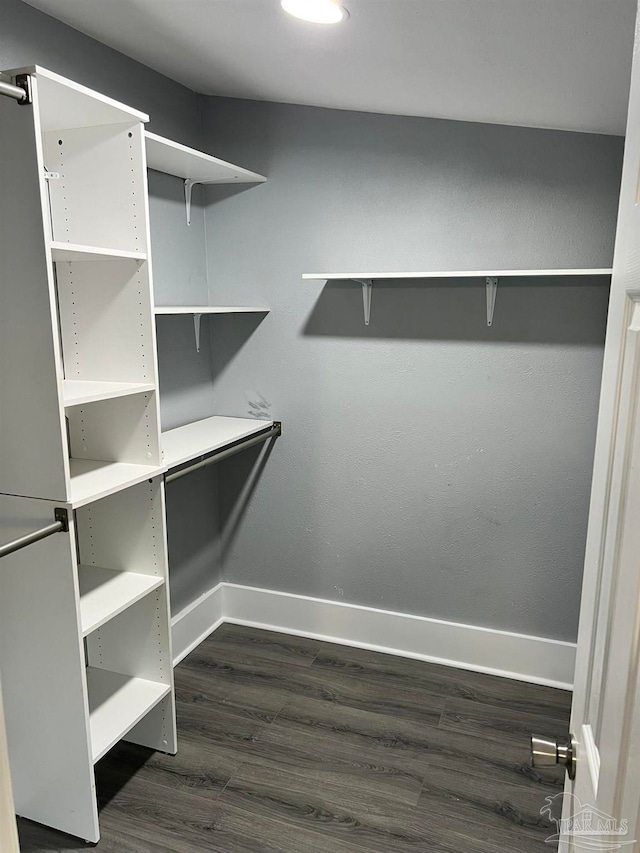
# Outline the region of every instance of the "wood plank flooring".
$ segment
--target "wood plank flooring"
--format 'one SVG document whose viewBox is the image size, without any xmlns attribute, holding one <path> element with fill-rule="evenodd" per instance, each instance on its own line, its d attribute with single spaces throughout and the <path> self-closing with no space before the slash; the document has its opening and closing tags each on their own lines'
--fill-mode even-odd
<svg viewBox="0 0 640 853">
<path fill-rule="evenodd" d="M 122 742 L 96 766 L 102 838 L 96 849 L 101 853 L 397 853 L 420 851 L 431 853 L 540 853 L 554 849 L 544 841 L 555 829 L 540 813 L 546 797 L 561 792 L 563 777 L 556 769 L 543 774 L 529 767 L 529 733 L 567 736 L 571 696 L 563 691 L 357 649 L 225 624 L 176 668 L 179 754 L 172 757 Z M 21 819 L 19 823 L 22 853 L 64 853 L 86 849 L 85 843 Z"/>
</svg>

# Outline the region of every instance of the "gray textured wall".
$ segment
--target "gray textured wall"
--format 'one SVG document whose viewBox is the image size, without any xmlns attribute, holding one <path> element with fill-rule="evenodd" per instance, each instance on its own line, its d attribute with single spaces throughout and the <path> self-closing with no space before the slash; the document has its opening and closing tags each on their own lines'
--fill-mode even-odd
<svg viewBox="0 0 640 853">
<path fill-rule="evenodd" d="M 177 610 L 218 581 L 220 551 L 230 580 L 553 637 L 574 639 L 606 306 L 606 289 L 595 283 L 518 282 L 500 287 L 494 329 L 484 327 L 484 291 L 478 284 L 376 286 L 371 327 L 362 327 L 360 292 L 352 285 L 301 283 L 302 271 L 356 267 L 391 269 L 607 265 L 611 259 L 622 141 L 614 138 L 207 99 L 205 135 L 201 136 L 201 100 L 188 90 L 16 0 L 2 0 L 0 68 L 37 62 L 152 114 L 151 129 L 269 174 L 267 185 L 242 191 L 210 190 L 207 223 L 211 297 L 216 301 L 269 303 L 274 311 L 262 323 L 253 318 L 203 320 L 203 351 L 196 355 L 189 319 L 166 318 L 158 323 L 164 427 L 212 414 L 276 414 L 285 421 L 285 435 L 267 460 L 253 450 L 221 465 L 223 530 L 217 534 L 218 484 L 214 471 L 177 482 L 168 496 L 173 602 Z M 203 293 L 204 258 L 192 246 L 204 227 L 199 205 L 191 233 L 177 228 L 183 213 L 179 183 L 157 175 L 151 186 L 158 301 L 186 301 Z M 177 254 L 166 252 L 170 235 L 176 237 Z"/>
<path fill-rule="evenodd" d="M 224 462 L 221 494 L 225 580 L 571 641 L 576 633 L 608 289 L 596 281 L 518 281 L 500 284 L 494 326 L 486 329 L 484 286 L 461 282 L 375 285 L 371 326 L 363 327 L 361 290 L 354 285 L 301 282 L 303 271 L 593 267 L 611 264 L 623 142 L 619 138 L 366 114 L 211 98 L 204 111 L 206 150 L 269 175 L 267 184 L 240 192 L 208 188 L 207 228 L 211 294 L 214 301 L 269 304 L 273 312 L 256 328 L 234 324 L 212 336 L 217 411 L 235 415 L 252 413 L 256 404 L 284 421 L 284 432 L 256 484 L 249 484 L 249 458 Z M 248 506 L 242 495 L 254 489 Z"/>
<path fill-rule="evenodd" d="M 27 65 L 38 64 L 148 113 L 151 118 L 149 129 L 190 145 L 199 145 L 201 138 L 201 122 L 200 97 L 183 86 L 86 36 L 51 17 L 17 0 L 2 0 L 0 7 L 0 71 Z"/>
<path fill-rule="evenodd" d="M 201 97 L 180 85 L 17 0 L 2 0 L 0 20 L 0 69 L 39 64 L 151 114 L 150 129 L 178 140 L 201 147 Z M 200 593 L 216 584 L 220 578 L 218 523 L 218 481 L 214 472 L 208 476 L 199 474 L 171 485 L 167 490 L 168 524 L 173 610 L 178 611 Z M 194 224 L 190 232 L 185 228 L 181 182 L 153 172 L 151 179 L 152 236 L 158 302 L 170 303 L 206 298 L 205 254 L 203 244 L 203 211 L 199 191 L 195 192 Z M 202 353 L 197 357 L 188 318 L 164 318 L 159 321 L 159 353 L 163 425 L 168 428 L 209 414 L 212 404 L 211 363 L 207 334 L 203 336 Z"/>
</svg>

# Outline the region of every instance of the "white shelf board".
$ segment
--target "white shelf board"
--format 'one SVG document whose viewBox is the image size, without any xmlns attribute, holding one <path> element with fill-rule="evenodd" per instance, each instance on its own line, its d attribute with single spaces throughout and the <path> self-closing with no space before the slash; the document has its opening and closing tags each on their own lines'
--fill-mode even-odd
<svg viewBox="0 0 640 853">
<path fill-rule="evenodd" d="M 595 269 L 551 269 L 529 270 L 498 270 L 401 272 L 354 272 L 332 273 L 306 273 L 301 277 L 305 280 L 382 280 L 405 279 L 454 278 L 479 278 L 538 277 L 597 276 L 611 276 L 613 270 L 609 268 L 597 268 Z"/>
<path fill-rule="evenodd" d="M 71 502 L 75 509 L 116 492 L 157 476 L 165 471 L 165 467 L 126 463 L 90 460 L 71 458 L 70 463 L 71 485 Z"/>
<path fill-rule="evenodd" d="M 83 637 L 90 633 L 164 583 L 164 579 L 161 577 L 126 571 L 81 564 L 78 568 L 80 595 L 80 610 L 82 633 Z"/>
<path fill-rule="evenodd" d="M 149 121 L 148 115 L 39 66 L 35 65 L 6 72 L 6 80 L 20 73 L 35 74 L 37 78 L 41 127 L 43 131 L 103 125 L 115 123 L 122 124 Z"/>
<path fill-rule="evenodd" d="M 246 313 L 269 313 L 270 308 L 251 306 L 247 307 L 241 306 L 156 306 L 155 311 L 156 315 L 204 314 L 223 314 Z"/>
<path fill-rule="evenodd" d="M 238 441 L 256 434 L 273 425 L 273 421 L 215 416 L 164 432 L 161 437 L 164 456 L 164 463 L 169 469 L 214 451 L 222 449 Z"/>
<path fill-rule="evenodd" d="M 170 685 L 155 682 L 88 666 L 87 673 L 92 751 L 94 763 L 129 732 L 138 722 L 170 692 Z"/>
<path fill-rule="evenodd" d="M 229 163 L 197 150 L 146 131 L 145 135 L 146 139 L 147 164 L 149 168 L 199 183 L 261 183 L 267 180 L 264 176 Z"/>
<path fill-rule="evenodd" d="M 64 406 L 69 407 L 86 403 L 153 391 L 156 389 L 153 383 L 141 383 L 77 380 L 63 380 L 62 387 Z"/>
<path fill-rule="evenodd" d="M 50 245 L 53 261 L 60 262 L 119 260 L 128 259 L 142 261 L 147 260 L 147 255 L 141 252 L 74 244 L 57 241 L 52 241 Z"/>
</svg>

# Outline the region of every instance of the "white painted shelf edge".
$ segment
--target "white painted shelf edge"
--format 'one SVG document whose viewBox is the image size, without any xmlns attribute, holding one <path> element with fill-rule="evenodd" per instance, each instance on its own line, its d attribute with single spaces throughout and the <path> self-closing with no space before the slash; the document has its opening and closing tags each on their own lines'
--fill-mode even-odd
<svg viewBox="0 0 640 853">
<path fill-rule="evenodd" d="M 103 247 L 90 246 L 53 241 L 50 244 L 52 259 L 57 262 L 87 261 L 124 260 L 130 260 L 143 261 L 147 259 L 147 255 L 142 252 Z"/>
<path fill-rule="evenodd" d="M 88 666 L 87 673 L 92 751 L 94 763 L 104 756 L 108 750 L 120 740 L 154 707 L 170 692 L 170 685 L 142 679 Z"/>
<path fill-rule="evenodd" d="M 198 183 L 262 183 L 266 181 L 266 177 L 189 147 L 157 135 L 145 130 L 147 161 L 148 168 Z"/>
<path fill-rule="evenodd" d="M 613 273 L 611 268 L 552 269 L 528 270 L 479 270 L 411 272 L 355 272 L 333 273 L 304 273 L 301 277 L 305 280 L 352 280 L 357 283 L 366 280 L 418 279 L 431 278 L 446 278 L 531 277 L 600 276 L 609 276 Z"/>
<path fill-rule="evenodd" d="M 245 313 L 269 313 L 270 309 L 266 307 L 252 306 L 206 306 L 156 306 L 154 310 L 156 315 L 204 314 L 222 314 Z"/>
<path fill-rule="evenodd" d="M 68 407 L 135 394 L 155 391 L 154 383 L 138 383 L 91 380 L 67 380 L 62 381 L 62 393 L 64 406 Z"/>
<path fill-rule="evenodd" d="M 164 432 L 161 437 L 164 456 L 164 463 L 169 469 L 190 461 L 204 455 L 231 445 L 238 441 L 258 433 L 273 425 L 273 420 L 260 420 L 215 416 Z"/>
<path fill-rule="evenodd" d="M 91 565 L 81 564 L 78 568 L 80 595 L 80 610 L 82 637 L 86 636 L 163 584 L 164 577 L 123 570 L 110 569 Z"/>
<path fill-rule="evenodd" d="M 113 462 L 70 458 L 71 487 L 71 504 L 77 508 L 144 481 L 155 477 L 165 472 L 166 466 L 151 466 L 119 462 Z"/>
</svg>

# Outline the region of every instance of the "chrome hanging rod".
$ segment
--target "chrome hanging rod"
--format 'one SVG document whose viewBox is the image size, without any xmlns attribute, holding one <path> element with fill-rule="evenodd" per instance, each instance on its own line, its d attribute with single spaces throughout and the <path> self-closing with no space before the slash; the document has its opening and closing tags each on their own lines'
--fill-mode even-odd
<svg viewBox="0 0 640 853">
<path fill-rule="evenodd" d="M 0 80 L 0 94 L 17 100 L 19 104 L 24 105 L 31 103 L 31 96 L 30 79 L 28 75 L 17 75 L 15 84 Z"/>
<path fill-rule="evenodd" d="M 242 439 L 228 447 L 223 448 L 219 451 L 215 451 L 198 462 L 176 471 L 165 475 L 165 483 L 174 481 L 195 471 L 219 462 L 251 447 L 270 439 L 279 437 L 282 433 L 282 425 L 280 421 L 275 421 L 272 426 L 246 439 Z"/>
<path fill-rule="evenodd" d="M 55 522 L 45 527 L 23 536 L 0 547 L 0 558 L 7 556 L 19 550 L 59 532 L 68 532 L 69 528 L 68 515 L 68 510 L 64 508 L 55 508 L 54 512 Z"/>
</svg>

